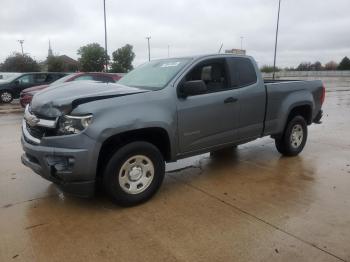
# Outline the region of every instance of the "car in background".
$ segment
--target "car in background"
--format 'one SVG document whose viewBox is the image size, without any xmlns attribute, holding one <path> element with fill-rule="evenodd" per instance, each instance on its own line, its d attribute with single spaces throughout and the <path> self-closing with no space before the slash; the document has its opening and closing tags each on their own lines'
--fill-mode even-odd
<svg viewBox="0 0 350 262">
<path fill-rule="evenodd" d="M 110 73 L 94 72 L 81 72 L 77 73 L 73 73 L 61 78 L 54 82 L 48 85 L 41 85 L 28 88 L 22 91 L 20 95 L 20 103 L 23 108 L 27 106 L 26 105 L 30 103 L 34 95 L 38 92 L 51 86 L 55 86 L 67 82 L 76 81 L 89 80 L 101 82 L 108 83 L 108 82 L 113 83 L 117 82 L 122 76 L 121 74 Z"/>
<path fill-rule="evenodd" d="M 45 84 L 49 84 L 53 82 L 62 77 L 68 74 L 64 73 L 32 72 L 34 73 L 17 73 L 10 76 L 4 79 L 0 80 L 0 102 L 5 103 L 10 103 L 14 98 L 19 98 L 21 91 L 25 89 L 33 86 Z"/>
<path fill-rule="evenodd" d="M 8 78 L 13 77 L 16 75 L 18 76 L 22 73 L 7 72 L 0 72 L 0 81 L 5 80 Z"/>
</svg>

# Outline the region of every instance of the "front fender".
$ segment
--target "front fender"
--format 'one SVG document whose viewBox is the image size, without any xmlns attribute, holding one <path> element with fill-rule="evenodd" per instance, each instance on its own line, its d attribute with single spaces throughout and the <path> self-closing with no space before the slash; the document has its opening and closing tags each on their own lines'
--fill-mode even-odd
<svg viewBox="0 0 350 262">
<path fill-rule="evenodd" d="M 177 151 L 177 128 L 176 107 L 173 99 L 167 99 L 167 95 L 166 93 L 162 99 L 163 94 L 161 93 L 150 92 L 139 96 L 130 96 L 126 99 L 111 99 L 103 101 L 103 106 L 101 105 L 102 101 L 96 101 L 84 105 L 84 111 L 87 112 L 88 108 L 95 108 L 92 110 L 93 118 L 93 122 L 90 127 L 85 131 L 87 135 L 94 138 L 101 144 L 109 138 L 116 135 L 129 131 L 134 131 L 146 128 L 160 128 L 166 131 L 170 140 L 171 154 L 173 157 Z M 152 96 L 152 101 L 149 100 Z"/>
</svg>

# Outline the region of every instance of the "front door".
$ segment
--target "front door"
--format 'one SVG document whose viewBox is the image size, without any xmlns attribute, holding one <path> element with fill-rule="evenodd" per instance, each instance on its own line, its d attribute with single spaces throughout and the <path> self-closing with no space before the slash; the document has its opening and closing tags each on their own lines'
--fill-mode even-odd
<svg viewBox="0 0 350 262">
<path fill-rule="evenodd" d="M 34 84 L 35 86 L 35 80 L 33 74 L 26 74 L 16 79 L 13 83 L 13 88 L 15 95 L 15 97 L 18 97 L 21 91 L 25 89 L 33 86 Z"/>
<path fill-rule="evenodd" d="M 237 90 L 231 88 L 230 80 L 228 76 L 228 69 L 226 61 L 223 57 L 218 59 L 212 59 L 201 62 L 192 68 L 182 81 L 203 80 L 207 87 L 207 92 L 203 94 L 199 95 L 190 96 L 186 98 L 179 98 L 177 103 L 178 113 L 179 147 L 181 153 L 186 153 L 229 143 L 236 139 L 236 134 L 235 130 L 238 119 L 238 113 L 236 99 Z"/>
</svg>

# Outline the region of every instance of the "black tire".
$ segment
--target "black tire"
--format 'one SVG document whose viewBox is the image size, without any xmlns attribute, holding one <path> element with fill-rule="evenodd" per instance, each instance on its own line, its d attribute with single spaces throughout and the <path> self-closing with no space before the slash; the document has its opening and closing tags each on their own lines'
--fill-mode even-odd
<svg viewBox="0 0 350 262">
<path fill-rule="evenodd" d="M 103 177 L 103 184 L 106 191 L 115 203 L 122 206 L 131 206 L 139 204 L 148 200 L 155 194 L 161 185 L 165 174 L 165 163 L 161 152 L 154 145 L 147 142 L 138 141 L 140 142 L 133 142 L 125 145 L 115 152 L 111 157 L 106 166 Z M 151 172 L 146 173 L 142 167 L 147 166 L 143 164 L 150 161 L 153 166 L 153 177 L 151 180 L 146 182 L 147 186 L 142 184 L 142 179 L 146 179 Z M 140 175 L 139 180 L 131 180 L 132 170 L 127 173 L 125 170 L 124 165 L 135 165 L 131 168 L 136 170 L 137 173 L 136 177 Z M 135 162 L 126 161 L 135 157 L 145 157 L 138 166 Z M 135 194 L 135 191 L 139 190 L 139 184 L 140 188 L 145 187 L 144 191 Z M 125 192 L 128 190 L 132 191 L 132 186 L 134 189 L 134 193 Z M 127 182 L 120 182 L 122 178 L 128 180 Z M 129 189 L 126 187 L 129 183 Z M 135 188 L 135 183 L 138 186 Z"/>
<path fill-rule="evenodd" d="M 11 92 L 7 90 L 3 90 L 1 91 L 0 92 L 0 102 L 3 103 L 8 103 L 12 102 L 13 98 L 14 98 L 12 92 Z"/>
<path fill-rule="evenodd" d="M 288 122 L 283 134 L 281 137 L 275 138 L 275 144 L 277 149 L 282 155 L 289 156 L 295 156 L 299 154 L 303 149 L 306 143 L 308 133 L 307 124 L 305 120 L 302 116 L 296 116 Z"/>
</svg>

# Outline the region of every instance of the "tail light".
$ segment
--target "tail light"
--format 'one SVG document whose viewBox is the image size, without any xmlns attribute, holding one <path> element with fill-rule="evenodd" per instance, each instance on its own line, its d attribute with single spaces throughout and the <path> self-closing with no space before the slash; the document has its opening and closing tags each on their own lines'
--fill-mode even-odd
<svg viewBox="0 0 350 262">
<path fill-rule="evenodd" d="M 321 101 L 321 105 L 323 105 L 325 99 L 325 95 L 326 91 L 325 92 L 325 87 L 323 84 L 322 88 L 322 92 L 320 100 Z"/>
</svg>

